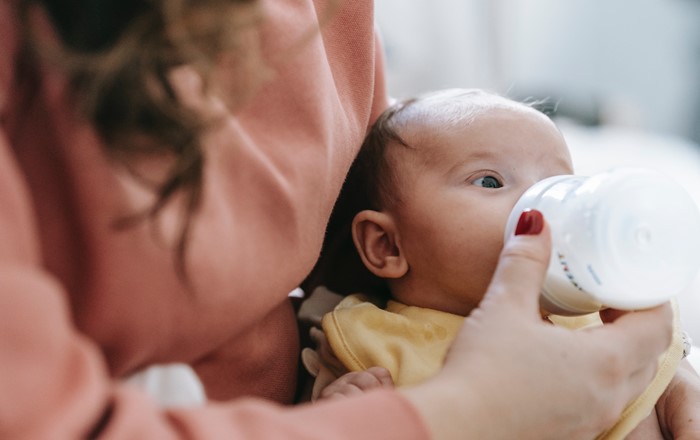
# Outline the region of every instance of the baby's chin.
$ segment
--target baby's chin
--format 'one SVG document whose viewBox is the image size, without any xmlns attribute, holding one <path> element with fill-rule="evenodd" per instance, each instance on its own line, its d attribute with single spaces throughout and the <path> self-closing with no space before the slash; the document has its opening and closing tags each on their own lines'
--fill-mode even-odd
<svg viewBox="0 0 700 440">
<path fill-rule="evenodd" d="M 479 305 L 479 302 L 469 302 L 465 303 L 462 303 L 454 305 L 449 312 L 453 314 L 458 315 L 465 317 L 469 316 Z"/>
</svg>

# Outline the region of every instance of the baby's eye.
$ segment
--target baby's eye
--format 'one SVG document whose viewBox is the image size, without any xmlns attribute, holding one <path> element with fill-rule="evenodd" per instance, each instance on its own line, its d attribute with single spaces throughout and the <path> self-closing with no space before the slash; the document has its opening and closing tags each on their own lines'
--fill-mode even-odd
<svg viewBox="0 0 700 440">
<path fill-rule="evenodd" d="M 474 185 L 481 186 L 485 188 L 500 188 L 504 185 L 494 176 L 487 175 L 477 179 L 472 182 Z"/>
</svg>

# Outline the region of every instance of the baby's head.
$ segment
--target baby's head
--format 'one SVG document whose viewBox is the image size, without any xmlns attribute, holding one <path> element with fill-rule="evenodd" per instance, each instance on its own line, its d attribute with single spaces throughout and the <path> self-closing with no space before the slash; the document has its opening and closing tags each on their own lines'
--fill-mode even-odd
<svg viewBox="0 0 700 440">
<path fill-rule="evenodd" d="M 365 183 L 370 208 L 357 213 L 352 224 L 353 240 L 363 262 L 372 273 L 387 280 L 392 297 L 403 303 L 465 315 L 478 305 L 494 272 L 503 241 L 506 220 L 516 201 L 529 186 L 549 176 L 573 173 L 571 160 L 564 138 L 548 117 L 529 106 L 479 90 L 445 90 L 395 104 L 381 115 L 370 131 L 354 166 L 355 175 Z"/>
</svg>

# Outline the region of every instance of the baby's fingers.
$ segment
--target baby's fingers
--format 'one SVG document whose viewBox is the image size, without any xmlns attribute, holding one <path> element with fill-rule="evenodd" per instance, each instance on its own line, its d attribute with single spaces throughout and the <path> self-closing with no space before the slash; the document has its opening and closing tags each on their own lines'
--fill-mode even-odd
<svg viewBox="0 0 700 440">
<path fill-rule="evenodd" d="M 366 391 L 376 388 L 387 387 L 393 387 L 393 381 L 389 372 L 385 368 L 379 367 L 373 367 L 364 371 L 347 373 L 330 384 L 322 390 L 319 397 L 323 399 L 331 397 L 346 397 L 359 394 Z"/>
</svg>

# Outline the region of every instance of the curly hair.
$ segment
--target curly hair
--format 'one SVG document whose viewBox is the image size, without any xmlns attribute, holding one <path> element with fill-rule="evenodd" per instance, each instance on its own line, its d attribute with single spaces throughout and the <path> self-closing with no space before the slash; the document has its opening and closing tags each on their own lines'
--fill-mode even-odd
<svg viewBox="0 0 700 440">
<path fill-rule="evenodd" d="M 156 196 L 155 203 L 142 212 L 130 213 L 115 222 L 116 229 L 123 229 L 144 220 L 155 218 L 166 204 L 178 193 L 184 196 L 183 219 L 176 247 L 176 268 L 182 278 L 186 279 L 184 257 L 193 215 L 201 201 L 205 157 L 200 141 L 201 135 L 209 123 L 180 101 L 168 77 L 174 68 L 185 65 L 191 66 L 203 79 L 203 88 L 208 87 L 210 76 L 220 53 L 231 53 L 244 62 L 249 51 L 257 49 L 243 41 L 242 33 L 258 25 L 262 15 L 258 0 L 73 0 L 68 2 L 55 0 L 22 0 L 20 9 L 25 35 L 25 56 L 32 59 L 40 58 L 57 66 L 66 74 L 81 114 L 92 123 L 103 140 L 107 155 L 128 170 L 144 184 L 149 184 L 147 176 L 139 175 L 133 166 L 134 160 L 146 157 L 166 157 L 171 159 L 166 177 L 157 183 L 150 183 Z M 33 6 L 43 7 L 51 20 L 61 41 L 57 48 L 33 29 L 29 17 Z"/>
</svg>

